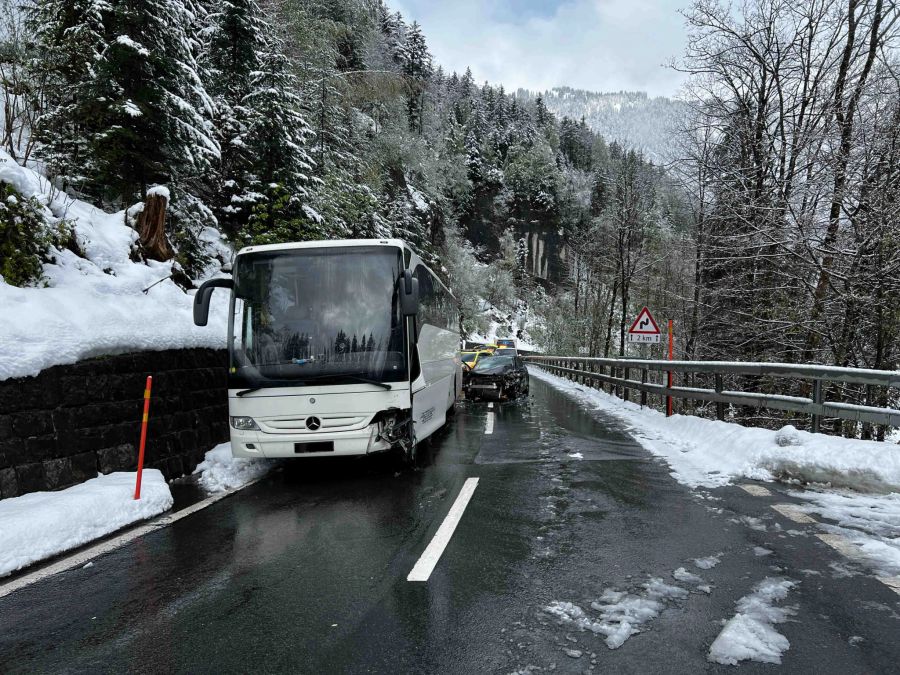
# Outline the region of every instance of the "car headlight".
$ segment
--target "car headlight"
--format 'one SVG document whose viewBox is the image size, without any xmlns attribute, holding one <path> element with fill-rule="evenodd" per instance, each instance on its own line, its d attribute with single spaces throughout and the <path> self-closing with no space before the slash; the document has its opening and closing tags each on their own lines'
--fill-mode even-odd
<svg viewBox="0 0 900 675">
<path fill-rule="evenodd" d="M 259 430 L 258 426 L 252 417 L 242 416 L 231 416 L 231 426 L 238 430 L 250 431 L 251 430 Z"/>
</svg>

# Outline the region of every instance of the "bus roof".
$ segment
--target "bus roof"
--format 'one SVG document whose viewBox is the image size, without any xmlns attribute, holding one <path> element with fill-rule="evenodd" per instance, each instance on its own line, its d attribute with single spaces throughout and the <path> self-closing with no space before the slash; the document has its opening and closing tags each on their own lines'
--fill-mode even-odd
<svg viewBox="0 0 900 675">
<path fill-rule="evenodd" d="M 313 248 L 346 247 L 377 246 L 384 246 L 398 248 L 413 248 L 401 239 L 347 239 L 343 240 L 325 240 L 301 242 L 294 242 L 249 246 L 242 248 L 237 255 L 246 253 L 280 251 Z"/>
<path fill-rule="evenodd" d="M 272 252 L 304 249 L 319 248 L 382 246 L 395 248 L 410 251 L 412 263 L 410 269 L 420 264 L 427 269 L 434 279 L 455 299 L 453 293 L 431 269 L 427 267 L 413 247 L 404 240 L 395 238 L 387 238 L 385 239 L 360 239 L 322 240 L 303 242 L 290 242 L 277 244 L 257 245 L 244 247 L 237 254 L 241 255 L 247 253 Z"/>
</svg>

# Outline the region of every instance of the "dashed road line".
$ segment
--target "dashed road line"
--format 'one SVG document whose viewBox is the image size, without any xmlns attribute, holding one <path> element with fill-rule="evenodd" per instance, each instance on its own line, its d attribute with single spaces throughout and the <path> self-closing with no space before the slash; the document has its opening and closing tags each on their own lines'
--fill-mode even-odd
<svg viewBox="0 0 900 675">
<path fill-rule="evenodd" d="M 826 533 L 819 533 L 816 537 L 848 558 L 854 560 L 858 560 L 864 557 L 861 550 L 851 541 L 842 535 Z"/>
<path fill-rule="evenodd" d="M 771 508 L 790 520 L 796 523 L 803 524 L 813 524 L 818 522 L 800 509 L 797 505 L 791 504 L 774 504 Z"/>
<path fill-rule="evenodd" d="M 0 598 L 59 573 L 83 566 L 95 558 L 111 552 L 143 536 L 159 530 L 207 507 L 261 480 L 257 478 L 239 487 L 216 494 L 174 513 L 162 516 L 127 531 L 63 558 L 58 561 L 0 586 Z"/>
<path fill-rule="evenodd" d="M 494 412 L 488 412 L 486 419 L 485 429 L 484 433 L 487 435 L 493 434 L 494 428 Z"/>
<path fill-rule="evenodd" d="M 493 402 L 489 402 L 487 407 L 488 407 L 489 410 L 492 410 L 494 406 L 494 404 Z"/>
<path fill-rule="evenodd" d="M 478 484 L 479 478 L 467 478 L 450 510 L 429 544 L 410 572 L 407 578 L 408 581 L 427 581 L 451 538 Z"/>
<path fill-rule="evenodd" d="M 898 594 L 900 594 L 900 577 L 882 577 L 880 576 L 876 578 L 887 586 L 893 590 Z"/>
<path fill-rule="evenodd" d="M 865 563 L 867 558 L 863 551 L 852 541 L 842 535 L 830 533 L 819 533 L 814 535 L 821 541 L 852 561 Z M 784 503 L 772 505 L 771 508 L 785 517 L 794 522 L 802 524 L 819 524 L 817 521 L 795 504 Z M 899 595 L 900 595 L 900 576 L 876 576 L 876 579 Z M 764 487 L 750 484 L 737 485 L 750 494 L 756 496 L 772 496 L 771 492 Z"/>
<path fill-rule="evenodd" d="M 763 497 L 772 496 L 772 493 L 766 488 L 762 486 L 751 484 L 739 484 L 738 487 L 739 487 L 751 495 L 756 496 Z"/>
</svg>

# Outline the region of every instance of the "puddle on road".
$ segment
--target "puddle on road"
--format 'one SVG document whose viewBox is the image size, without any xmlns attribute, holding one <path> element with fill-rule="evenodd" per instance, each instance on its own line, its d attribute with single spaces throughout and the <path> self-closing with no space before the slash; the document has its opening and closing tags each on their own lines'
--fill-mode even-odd
<svg viewBox="0 0 900 675">
<path fill-rule="evenodd" d="M 559 461 L 648 461 L 648 454 L 625 430 L 621 423 L 612 418 L 601 418 L 585 410 L 580 404 L 538 380 L 533 380 L 534 395 L 526 400 L 494 405 L 494 427 L 490 440 L 486 440 L 474 461 L 479 464 L 492 464 Z"/>
<path fill-rule="evenodd" d="M 170 483 L 170 488 L 174 503 L 171 511 L 176 512 L 188 507 L 201 501 L 209 496 L 197 482 L 195 476 L 188 476 L 177 479 Z"/>
</svg>

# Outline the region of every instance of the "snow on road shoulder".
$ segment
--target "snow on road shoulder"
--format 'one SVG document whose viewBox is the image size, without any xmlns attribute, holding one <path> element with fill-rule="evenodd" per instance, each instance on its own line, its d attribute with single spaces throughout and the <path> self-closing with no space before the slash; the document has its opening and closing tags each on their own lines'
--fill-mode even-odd
<svg viewBox="0 0 900 675">
<path fill-rule="evenodd" d="M 53 252 L 54 264 L 44 264 L 45 284 L 21 289 L 0 281 L 0 307 L 4 308 L 0 325 L 0 379 L 32 376 L 49 367 L 104 354 L 197 347 L 222 348 L 225 344 L 227 305 L 227 293 L 213 294 L 209 326 L 199 328 L 192 323 L 193 299 L 170 279 L 158 283 L 172 273 L 172 263 L 149 261 L 145 264 L 132 262 L 131 251 L 138 234 L 125 224 L 124 212 L 110 214 L 52 189 L 45 178 L 21 166 L 0 150 L 0 180 L 11 184 L 26 198 L 33 197 L 46 206 L 45 216 L 49 222 L 64 220 L 72 224 L 78 246 L 85 258 L 68 249 Z M 211 254 L 221 257 L 231 256 L 217 231 L 207 227 L 200 236 L 203 247 Z"/>
<path fill-rule="evenodd" d="M 748 660 L 766 663 L 780 664 L 782 654 L 789 649 L 790 643 L 787 638 L 774 629 L 774 624 L 782 623 L 795 613 L 795 609 L 790 607 L 777 607 L 774 603 L 783 601 L 796 583 L 786 579 L 768 577 L 755 586 L 752 593 L 737 600 L 737 614 L 726 622 L 722 630 L 710 647 L 708 658 L 711 662 L 729 665 L 737 665 L 739 661 Z"/>
<path fill-rule="evenodd" d="M 200 474 L 198 479 L 201 486 L 210 493 L 221 492 L 238 488 L 265 475 L 276 464 L 276 460 L 240 458 L 236 458 L 232 456 L 230 443 L 222 443 L 206 453 L 204 461 L 197 465 L 193 473 Z"/>
<path fill-rule="evenodd" d="M 38 492 L 0 500 L 0 576 L 4 576 L 39 561 L 90 542 L 138 521 L 153 517 L 171 508 L 173 500 L 169 487 L 160 471 L 146 468 L 143 473 L 141 499 L 133 500 L 136 473 L 121 472 L 98 476 L 81 484 L 56 492 Z"/>
<path fill-rule="evenodd" d="M 531 374 L 579 400 L 586 407 L 612 414 L 628 424 L 632 435 L 650 452 L 667 460 L 676 479 L 692 487 L 720 487 L 739 477 L 762 480 L 788 478 L 865 491 L 889 491 L 900 487 L 900 449 L 891 444 L 840 438 L 810 433 L 787 427 L 777 432 L 679 414 L 667 419 L 663 413 L 627 402 L 595 389 L 577 384 L 538 368 L 529 367 Z"/>
<path fill-rule="evenodd" d="M 836 527 L 828 524 L 827 529 L 848 538 L 868 560 L 871 566 L 882 576 L 900 576 L 900 493 L 877 495 L 865 495 L 845 490 L 808 490 L 792 492 L 792 496 L 806 500 L 809 504 L 799 508 L 808 513 L 813 513 L 837 523 Z"/>
</svg>

